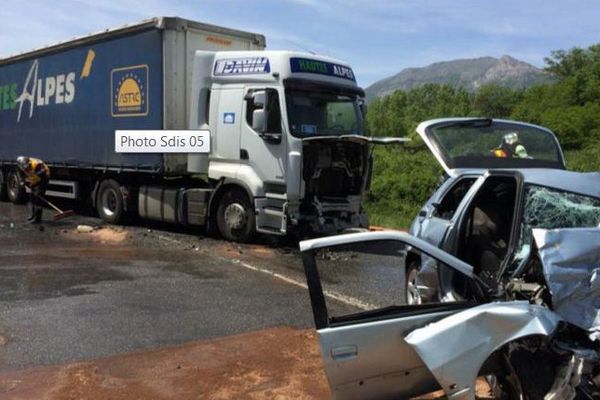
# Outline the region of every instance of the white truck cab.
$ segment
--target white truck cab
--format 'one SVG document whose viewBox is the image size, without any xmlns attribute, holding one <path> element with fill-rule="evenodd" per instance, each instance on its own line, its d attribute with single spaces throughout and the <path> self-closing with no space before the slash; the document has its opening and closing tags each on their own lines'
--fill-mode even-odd
<svg viewBox="0 0 600 400">
<path fill-rule="evenodd" d="M 196 51 L 194 61 L 191 95 L 190 129 L 209 129 L 211 133 L 211 154 L 189 154 L 187 172 L 206 174 L 215 187 L 208 213 L 215 215 L 219 230 L 228 239 L 243 240 L 254 231 L 283 235 L 297 228 L 300 232 L 325 233 L 356 227 L 368 227 L 367 218 L 361 204 L 369 182 L 371 168 L 369 138 L 365 137 L 363 110 L 364 91 L 357 85 L 352 68 L 342 61 L 306 53 L 283 51 L 236 51 L 218 52 Z"/>
</svg>

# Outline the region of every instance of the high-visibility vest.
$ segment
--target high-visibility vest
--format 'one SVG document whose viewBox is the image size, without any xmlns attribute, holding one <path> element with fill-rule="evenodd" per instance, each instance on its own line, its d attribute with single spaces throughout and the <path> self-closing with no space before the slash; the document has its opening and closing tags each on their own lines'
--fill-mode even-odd
<svg viewBox="0 0 600 400">
<path fill-rule="evenodd" d="M 493 150 L 493 154 L 495 157 L 502 158 L 508 158 L 508 154 L 507 153 L 504 149 L 500 148 L 498 148 Z"/>
<path fill-rule="evenodd" d="M 30 158 L 28 164 L 24 170 L 25 176 L 26 181 L 30 187 L 34 187 L 40 184 L 43 178 L 49 179 L 50 175 L 50 171 L 48 166 L 41 160 L 34 158 Z"/>
</svg>

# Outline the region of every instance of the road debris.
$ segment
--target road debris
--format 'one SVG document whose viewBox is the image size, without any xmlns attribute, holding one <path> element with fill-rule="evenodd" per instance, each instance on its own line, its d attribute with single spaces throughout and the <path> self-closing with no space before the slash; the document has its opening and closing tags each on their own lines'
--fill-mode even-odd
<svg viewBox="0 0 600 400">
<path fill-rule="evenodd" d="M 77 228 L 76 227 L 78 233 L 90 233 L 94 231 L 94 227 L 93 227 L 89 225 L 78 225 Z"/>
</svg>

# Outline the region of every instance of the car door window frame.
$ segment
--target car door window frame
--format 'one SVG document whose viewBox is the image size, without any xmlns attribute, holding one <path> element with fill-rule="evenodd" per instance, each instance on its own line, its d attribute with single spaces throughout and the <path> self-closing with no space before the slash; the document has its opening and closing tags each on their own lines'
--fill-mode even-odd
<svg viewBox="0 0 600 400">
<path fill-rule="evenodd" d="M 385 307 L 368 311 L 355 313 L 340 317 L 330 318 L 316 261 L 316 253 L 319 249 L 370 241 L 383 241 L 390 240 L 395 241 L 424 253 L 462 274 L 468 279 L 472 280 L 479 290 L 480 302 L 486 301 L 491 289 L 475 275 L 471 266 L 448 253 L 418 238 L 403 232 L 370 232 L 366 233 L 350 234 L 305 241 L 300 243 L 304 266 L 315 324 L 317 330 L 351 324 L 370 322 L 376 320 L 390 319 L 440 311 L 471 307 L 477 303 L 473 302 L 441 303 L 416 305 L 400 305 Z"/>
<path fill-rule="evenodd" d="M 434 206 L 431 215 L 432 218 L 436 218 L 447 221 L 453 221 L 458 212 L 461 208 L 461 205 L 468 195 L 471 189 L 481 175 L 471 174 L 467 175 L 464 175 L 457 179 L 442 195 L 438 197 L 439 201 L 435 202 L 439 205 L 443 204 L 444 201 L 458 185 L 462 184 L 466 180 L 472 180 L 471 184 L 461 199 L 456 206 L 451 216 L 447 218 L 439 214 L 439 206 L 437 207 Z"/>
<path fill-rule="evenodd" d="M 513 257 L 516 245 L 515 240 L 518 235 L 518 223 L 520 219 L 519 214 L 522 209 L 524 181 L 523 175 L 517 171 L 497 171 L 489 170 L 483 177 L 483 179 L 477 187 L 476 191 L 473 195 L 469 197 L 468 204 L 462 208 L 457 220 L 457 229 L 460 231 L 456 238 L 462 243 L 465 232 L 465 224 L 468 222 L 466 217 L 470 212 L 472 208 L 474 200 L 485 185 L 488 179 L 495 177 L 511 177 L 515 179 L 516 187 L 515 206 L 514 206 L 509 239 L 507 246 L 507 252 L 498 270 L 499 272 L 496 276 L 496 281 L 500 282 L 506 271 L 506 269 Z M 456 248 L 456 242 L 453 247 Z M 476 185 L 474 184 L 472 188 Z"/>
</svg>

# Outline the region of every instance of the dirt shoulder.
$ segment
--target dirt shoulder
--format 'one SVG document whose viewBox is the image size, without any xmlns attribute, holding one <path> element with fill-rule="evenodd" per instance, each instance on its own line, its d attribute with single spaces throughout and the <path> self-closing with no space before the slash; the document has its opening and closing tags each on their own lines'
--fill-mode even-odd
<svg viewBox="0 0 600 400">
<path fill-rule="evenodd" d="M 143 352 L 136 352 L 85 362 L 54 366 L 39 367 L 0 374 L 0 397 L 7 400 L 34 399 L 64 400 L 69 399 L 212 399 L 318 399 L 329 398 L 329 390 L 323 370 L 314 331 L 285 328 L 276 328 L 262 331 Z"/>
</svg>

